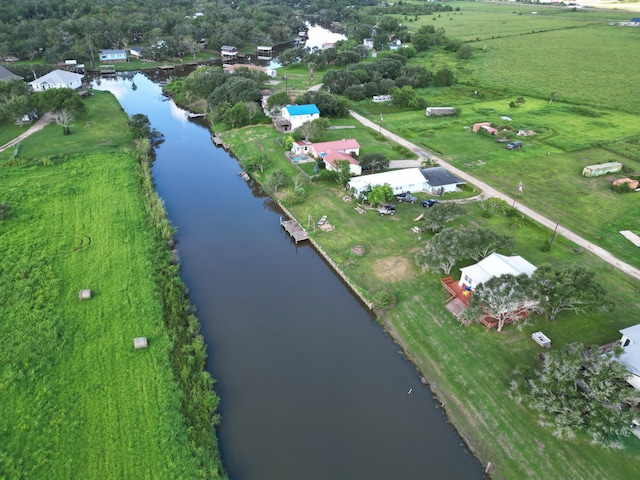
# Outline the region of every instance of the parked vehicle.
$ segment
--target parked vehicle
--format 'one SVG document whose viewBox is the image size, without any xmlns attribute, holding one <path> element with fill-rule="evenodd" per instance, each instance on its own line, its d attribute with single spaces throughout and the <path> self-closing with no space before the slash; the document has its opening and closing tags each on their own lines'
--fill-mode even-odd
<svg viewBox="0 0 640 480">
<path fill-rule="evenodd" d="M 378 212 L 381 216 L 388 215 L 394 215 L 395 213 L 395 209 L 390 209 L 385 206 L 383 207 L 378 208 Z"/>
<path fill-rule="evenodd" d="M 435 199 L 429 199 L 421 202 L 421 206 L 427 208 L 431 207 L 436 204 L 439 203 L 439 200 Z"/>
<path fill-rule="evenodd" d="M 384 207 L 382 208 L 386 208 L 390 210 L 394 210 L 395 212 L 396 208 L 394 204 L 386 204 L 382 206 Z"/>
<path fill-rule="evenodd" d="M 522 147 L 522 142 L 518 141 L 514 141 L 516 142 L 511 142 L 506 145 L 506 148 L 510 150 L 518 149 Z"/>
<path fill-rule="evenodd" d="M 396 195 L 396 200 L 402 202 L 416 203 L 417 201 L 417 197 L 413 196 L 410 192 L 405 192 L 400 194 Z"/>
</svg>

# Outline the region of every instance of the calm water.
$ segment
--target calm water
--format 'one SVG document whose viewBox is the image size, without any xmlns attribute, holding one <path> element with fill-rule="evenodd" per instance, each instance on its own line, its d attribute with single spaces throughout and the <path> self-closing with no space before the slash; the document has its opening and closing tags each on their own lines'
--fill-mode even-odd
<svg viewBox="0 0 640 480">
<path fill-rule="evenodd" d="M 214 148 L 208 130 L 162 96 L 159 85 L 141 73 L 126 79 L 103 79 L 94 88 L 113 91 L 128 114 L 145 113 L 154 127 L 165 135 L 165 142 L 158 148 L 154 171 L 157 188 L 177 229 L 183 277 L 198 312 L 209 355 L 208 369 L 217 380 L 216 389 L 221 397 L 222 424 L 218 433 L 223 460 L 232 480 L 394 479 L 482 479 L 482 465 L 466 450 L 412 365 L 403 358 L 398 348 L 309 245 L 295 246 L 279 226 L 279 210 L 259 187 L 240 180 L 238 162 L 223 150 Z"/>
</svg>

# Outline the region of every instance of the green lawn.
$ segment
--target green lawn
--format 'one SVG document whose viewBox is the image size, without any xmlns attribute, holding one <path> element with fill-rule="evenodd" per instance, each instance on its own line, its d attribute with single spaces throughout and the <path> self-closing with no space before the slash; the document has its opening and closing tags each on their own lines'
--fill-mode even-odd
<svg viewBox="0 0 640 480">
<path fill-rule="evenodd" d="M 519 363 L 535 364 L 541 350 L 529 337 L 532 332 L 542 330 L 553 340 L 553 349 L 577 341 L 587 344 L 603 344 L 619 338 L 619 329 L 629 326 L 637 315 L 637 294 L 640 284 L 589 254 L 576 251 L 576 245 L 557 237 L 550 252 L 544 253 L 541 246 L 550 238 L 551 231 L 527 220 L 514 230 L 509 220 L 501 214 L 487 220 L 476 203 L 466 204 L 467 215 L 451 223 L 486 226 L 498 232 L 514 236 L 516 240 L 515 252 L 535 264 L 576 262 L 594 269 L 601 282 L 611 291 L 618 308 L 611 314 L 589 312 L 578 315 L 563 312 L 554 323 L 536 317 L 521 328 L 510 326 L 501 333 L 479 326 L 463 327 L 443 308 L 447 296 L 438 282 L 442 274 L 421 272 L 413 258 L 430 235 L 425 234 L 420 238 L 410 231 L 422 209 L 419 205 L 399 204 L 393 217 L 381 217 L 372 211 L 362 215 L 355 212 L 353 203 L 343 201 L 344 191 L 332 184 L 306 184 L 307 198 L 303 204 L 288 207 L 301 222 L 327 215 L 329 223 L 337 228 L 331 232 L 313 231 L 311 235 L 341 268 L 365 298 L 371 299 L 382 290 L 394 293 L 398 304 L 378 318 L 429 380 L 456 426 L 485 464 L 492 462 L 491 474 L 495 478 L 545 478 L 620 479 L 633 478 L 640 453 L 640 442 L 634 437 L 629 438 L 624 452 L 609 451 L 590 445 L 586 439 L 559 440 L 537 423 L 535 415 L 510 401 L 507 391 L 514 367 Z M 268 127 L 254 127 L 220 134 L 240 158 L 251 151 L 254 139 L 259 139 L 264 151 L 275 159 L 283 158 L 276 134 Z M 296 169 L 284 160 L 279 160 L 263 175 L 256 174 L 262 181 L 275 169 L 283 168 L 292 176 Z M 356 244 L 366 248 L 363 257 L 351 252 Z M 455 276 L 458 268 L 472 262 L 462 262 L 451 271 Z"/>
<path fill-rule="evenodd" d="M 0 253 L 3 259 L 0 274 L 0 391 L 2 447 L 0 478 L 213 478 L 220 467 L 214 450 L 208 451 L 193 441 L 182 413 L 184 393 L 175 378 L 172 363 L 173 334 L 164 323 L 164 301 L 158 274 L 170 257 L 149 220 L 139 183 L 137 159 L 126 136 L 126 117 L 113 96 L 101 93 L 87 100 L 88 114 L 66 138 L 55 124 L 24 141 L 16 164 L 0 156 L 0 202 L 11 205 L 9 217 L 0 221 Z M 147 336 L 149 349 L 133 350 L 133 337 Z M 78 291 L 91 288 L 95 297 L 80 302 Z M 216 443 L 211 429 L 209 443 Z M 45 154 L 50 161 L 40 162 Z"/>
</svg>

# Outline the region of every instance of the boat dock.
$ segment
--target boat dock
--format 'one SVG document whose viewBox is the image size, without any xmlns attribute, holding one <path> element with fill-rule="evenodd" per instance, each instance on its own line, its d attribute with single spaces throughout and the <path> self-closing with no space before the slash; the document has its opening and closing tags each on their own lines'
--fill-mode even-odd
<svg viewBox="0 0 640 480">
<path fill-rule="evenodd" d="M 250 180 L 250 176 L 244 171 L 242 171 L 237 174 L 243 179 L 243 180 L 248 181 Z"/>
<path fill-rule="evenodd" d="M 221 147 L 225 149 L 226 151 L 226 146 L 225 146 L 223 141 L 221 138 L 214 134 L 212 134 L 212 140 L 216 147 Z"/>
<path fill-rule="evenodd" d="M 309 238 L 308 232 L 301 227 L 296 220 L 284 220 L 280 216 L 280 223 L 293 239 L 294 238 L 295 242 L 298 243 L 298 241 L 308 240 Z"/>
</svg>

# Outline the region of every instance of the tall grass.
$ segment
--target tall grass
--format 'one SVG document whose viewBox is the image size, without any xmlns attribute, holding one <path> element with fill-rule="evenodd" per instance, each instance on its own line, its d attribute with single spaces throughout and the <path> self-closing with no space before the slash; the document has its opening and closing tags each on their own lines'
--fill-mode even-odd
<svg viewBox="0 0 640 480">
<path fill-rule="evenodd" d="M 126 134 L 126 116 L 111 95 L 99 94 L 87 100 L 89 128 L 72 128 L 71 140 L 53 125 L 24 141 L 17 157 L 26 163 L 12 166 L 7 151 L 0 158 L 0 202 L 12 205 L 6 219 L 0 221 L 0 254 L 3 258 L 0 277 L 0 340 L 0 404 L 3 441 L 0 459 L 0 478 L 218 478 L 223 476 L 214 433 L 216 398 L 212 391 L 212 380 L 204 370 L 204 345 L 167 243 L 173 231 L 149 180 L 147 156 L 139 167 L 138 156 Z M 134 351 L 132 339 L 143 335 L 149 339 L 149 349 Z M 93 289 L 92 300 L 78 301 L 78 290 Z M 120 146 L 95 146 L 110 138 Z M 100 120 L 109 110 L 115 114 Z"/>
</svg>

